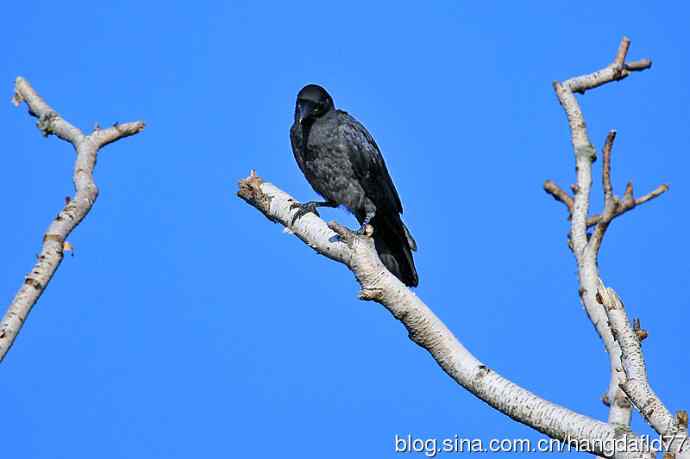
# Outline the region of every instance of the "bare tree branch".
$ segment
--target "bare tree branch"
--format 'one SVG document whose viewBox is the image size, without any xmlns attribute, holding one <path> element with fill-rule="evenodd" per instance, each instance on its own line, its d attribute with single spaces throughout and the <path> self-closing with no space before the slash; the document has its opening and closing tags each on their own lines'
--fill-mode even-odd
<svg viewBox="0 0 690 459">
<path fill-rule="evenodd" d="M 561 202 L 565 204 L 570 214 L 572 214 L 574 204 L 572 198 L 566 191 L 559 187 L 556 183 L 551 180 L 546 180 L 544 184 L 544 190 L 548 193 L 552 195 L 556 200 Z"/>
<path fill-rule="evenodd" d="M 25 79 L 18 77 L 15 83 L 15 92 L 12 100 L 16 107 L 26 101 L 30 115 L 38 118 L 37 126 L 45 136 L 54 135 L 74 146 L 77 155 L 74 168 L 73 179 L 76 192 L 74 196 L 66 201 L 66 205 L 52 222 L 44 235 L 41 250 L 36 263 L 26 277 L 0 323 L 0 362 L 5 357 L 33 306 L 45 289 L 55 273 L 63 258 L 63 251 L 66 238 L 88 213 L 97 199 L 98 191 L 92 175 L 99 149 L 108 144 L 125 137 L 136 134 L 144 129 L 144 123 L 140 121 L 116 125 L 106 129 L 97 129 L 89 135 L 84 135 L 82 131 L 65 120 L 39 96 Z"/>
<path fill-rule="evenodd" d="M 647 451 L 644 441 L 624 428 L 592 419 L 545 400 L 506 379 L 473 356 L 420 298 L 387 271 L 379 259 L 370 235 L 358 236 L 336 223 L 327 224 L 314 214 L 308 214 L 291 224 L 295 211 L 292 205 L 296 201 L 286 193 L 252 173 L 250 177 L 240 181 L 238 196 L 256 208 L 272 221 L 282 225 L 317 252 L 331 259 L 344 264 L 352 271 L 361 287 L 359 298 L 380 303 L 408 329 L 410 339 L 428 351 L 438 364 L 453 380 L 479 398 L 506 415 L 560 441 L 588 442 L 593 448 L 592 453 L 608 456 L 613 453 L 595 448 L 622 437 L 632 446 L 624 451 L 616 451 L 614 458 L 653 457 L 653 453 Z"/>
<path fill-rule="evenodd" d="M 645 363 L 640 344 L 640 337 L 629 321 L 623 304 L 614 290 L 606 287 L 601 282 L 596 297 L 607 313 L 614 337 L 621 347 L 624 377 L 620 387 L 633 403 L 641 414 L 656 431 L 664 435 L 672 435 L 682 439 L 683 435 L 678 435 L 674 417 L 663 404 L 649 385 Z"/>
<path fill-rule="evenodd" d="M 611 157 L 613 145 L 616 135 L 616 130 L 611 130 L 607 136 L 603 150 L 603 166 L 602 177 L 604 196 L 604 209 L 599 222 L 596 226 L 591 238 L 590 243 L 595 253 L 598 254 L 605 232 L 615 215 L 616 210 L 619 205 L 619 200 L 614 196 L 611 181 Z"/>
<path fill-rule="evenodd" d="M 562 83 L 554 82 L 554 88 L 568 119 L 575 156 L 577 184 L 572 209 L 570 237 L 578 268 L 580 288 L 580 296 L 588 315 L 604 343 L 610 359 L 611 377 L 607 398 L 610 404 L 609 420 L 617 419 L 624 422 L 624 428 L 629 426 L 630 418 L 627 412 L 612 401 L 620 399 L 622 390 L 632 401 L 659 434 L 679 439 L 667 450 L 679 457 L 690 457 L 690 447 L 683 448 L 688 433 L 680 428 L 669 412 L 649 388 L 639 343 L 631 327 L 621 303 L 615 305 L 608 297 L 615 294 L 612 289 L 607 290 L 607 308 L 600 292 L 604 287 L 599 275 L 597 259 L 602 240 L 608 226 L 613 219 L 640 203 L 650 200 L 667 190 L 668 186 L 662 186 L 642 199 L 635 201 L 631 182 L 627 185 L 622 203 L 614 194 L 610 176 L 612 149 L 616 131 L 611 131 L 607 137 L 603 151 L 604 156 L 602 177 L 605 201 L 603 213 L 596 218 L 588 219 L 592 178 L 592 163 L 596 159 L 595 150 L 589 139 L 583 114 L 574 95 L 626 77 L 632 72 L 646 69 L 651 66 L 651 61 L 644 60 L 625 65 L 625 60 L 630 44 L 630 40 L 624 36 L 613 62 L 605 68 L 594 73 L 569 79 Z M 586 233 L 591 221 L 596 226 L 590 239 Z M 650 407 L 643 403 L 653 403 L 653 413 L 644 411 Z M 631 343 L 630 336 L 635 336 L 636 349 Z"/>
<path fill-rule="evenodd" d="M 582 93 L 613 81 L 619 81 L 627 77 L 633 72 L 645 70 L 651 67 L 652 63 L 648 58 L 626 64 L 624 61 L 630 46 L 630 40 L 625 36 L 621 42 L 613 62 L 605 68 L 587 75 L 580 76 L 569 79 L 564 82 L 554 82 L 554 88 L 561 104 L 566 112 L 571 132 L 571 139 L 577 157 L 578 179 L 575 188 L 583 194 L 588 196 L 591 185 L 591 164 L 596 158 L 595 150 L 588 138 L 584 117 L 573 93 Z M 613 219 L 640 204 L 655 198 L 669 189 L 667 185 L 662 185 L 652 192 L 640 199 L 627 201 L 614 211 Z M 580 199 L 571 205 L 565 200 L 554 195 L 554 183 L 548 180 L 545 184 L 545 190 L 567 205 L 571 213 L 576 212 L 578 219 L 586 218 L 586 213 L 588 209 L 588 200 Z M 586 241 L 586 229 L 601 222 L 602 216 L 598 215 L 586 219 L 586 225 L 576 224 L 577 228 L 574 235 L 577 239 L 576 246 L 582 248 Z M 585 170 L 579 170 L 580 165 L 585 166 Z"/>
<path fill-rule="evenodd" d="M 628 182 L 623 200 L 618 203 L 614 213 L 613 218 L 618 217 L 639 205 L 654 199 L 669 190 L 669 184 L 662 184 L 654 190 L 647 194 L 637 199 L 633 198 L 633 187 L 632 182 Z M 544 184 L 544 190 L 556 200 L 563 203 L 568 210 L 570 219 L 574 205 L 573 199 L 568 192 L 564 190 L 551 180 L 546 180 Z M 587 228 L 591 228 L 599 223 L 602 217 L 601 215 L 595 215 L 587 218 Z"/>
<path fill-rule="evenodd" d="M 583 94 L 587 91 L 608 83 L 615 81 L 619 81 L 627 77 L 634 72 L 648 69 L 653 65 L 650 59 L 644 59 L 629 63 L 624 62 L 630 45 L 630 41 L 627 37 L 623 37 L 620 45 L 613 62 L 608 66 L 598 71 L 586 75 L 574 77 L 562 83 L 562 86 L 569 92 L 579 93 Z M 575 112 L 572 113 L 579 119 L 573 120 L 585 122 L 578 107 L 579 118 Z"/>
<path fill-rule="evenodd" d="M 614 213 L 613 218 L 615 218 L 638 206 L 654 199 L 666 192 L 670 188 L 668 184 L 662 184 L 652 191 L 641 197 L 636 199 L 633 198 L 633 186 L 631 181 L 627 185 L 623 200 L 619 204 Z M 595 215 L 587 219 L 587 224 L 588 228 L 596 225 L 601 221 L 602 215 Z"/>
</svg>

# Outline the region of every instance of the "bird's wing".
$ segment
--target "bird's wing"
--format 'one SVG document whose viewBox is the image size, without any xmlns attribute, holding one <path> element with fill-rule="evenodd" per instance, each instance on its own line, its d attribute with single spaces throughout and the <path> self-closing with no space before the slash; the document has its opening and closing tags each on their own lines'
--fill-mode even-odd
<svg viewBox="0 0 690 459">
<path fill-rule="evenodd" d="M 403 209 L 399 196 L 388 171 L 382 155 L 374 139 L 361 123 L 344 111 L 338 111 L 339 147 L 345 149 L 350 159 L 355 174 L 359 180 L 367 195 L 374 202 L 378 209 L 402 213 Z"/>
<path fill-rule="evenodd" d="M 301 171 L 305 174 L 303 151 L 303 146 L 302 133 L 298 125 L 296 123 L 291 126 L 290 133 L 290 137 L 293 154 L 298 165 Z"/>
</svg>

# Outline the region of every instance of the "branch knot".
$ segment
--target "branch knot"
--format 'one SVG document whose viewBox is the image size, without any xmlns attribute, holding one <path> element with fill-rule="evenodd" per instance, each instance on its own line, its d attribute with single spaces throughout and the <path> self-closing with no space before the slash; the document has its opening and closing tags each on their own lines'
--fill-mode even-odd
<svg viewBox="0 0 690 459">
<path fill-rule="evenodd" d="M 56 112 L 52 111 L 48 111 L 43 113 L 39 116 L 39 120 L 36 125 L 41 132 L 44 137 L 48 137 L 49 135 L 53 134 L 53 122 L 59 118 L 59 116 Z"/>
<path fill-rule="evenodd" d="M 585 145 L 579 145 L 575 147 L 575 153 L 576 157 L 583 157 L 592 162 L 596 161 L 597 157 L 595 148 L 590 144 Z"/>
<path fill-rule="evenodd" d="M 380 288 L 363 287 L 358 295 L 358 299 L 365 301 L 369 301 L 382 302 L 384 295 L 384 290 Z"/>
</svg>

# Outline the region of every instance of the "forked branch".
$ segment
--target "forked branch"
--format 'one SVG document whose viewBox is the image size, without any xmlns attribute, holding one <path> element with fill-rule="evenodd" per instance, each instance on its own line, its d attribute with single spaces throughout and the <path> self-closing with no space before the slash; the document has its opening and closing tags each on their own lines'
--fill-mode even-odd
<svg viewBox="0 0 690 459">
<path fill-rule="evenodd" d="M 603 150 L 603 157 L 602 178 L 605 202 L 603 214 L 588 217 L 586 221 L 587 228 L 593 227 L 603 223 L 607 227 L 613 219 L 623 214 L 639 205 L 643 204 L 659 196 L 670 189 L 666 183 L 659 186 L 654 190 L 639 198 L 634 198 L 633 185 L 631 181 L 627 183 L 623 199 L 616 197 L 613 193 L 613 188 L 611 180 L 611 158 L 613 146 L 616 135 L 616 130 L 611 130 L 607 136 Z M 544 184 L 544 190 L 554 198 L 565 205 L 571 218 L 574 207 L 574 201 L 568 192 L 564 190 L 551 180 L 546 180 Z M 599 237 L 603 236 L 603 231 L 602 233 Z"/>
<path fill-rule="evenodd" d="M 630 63 L 624 62 L 631 42 L 624 36 L 612 63 L 602 70 L 586 75 L 572 78 L 562 83 L 554 82 L 554 88 L 568 119 L 575 156 L 576 168 L 575 194 L 573 198 L 549 180 L 544 187 L 547 192 L 566 205 L 570 214 L 570 241 L 577 263 L 580 287 L 579 291 L 581 300 L 590 319 L 604 343 L 610 359 L 611 375 L 608 392 L 605 398 L 610 404 L 609 422 L 616 422 L 628 429 L 630 421 L 629 407 L 612 401 L 628 398 L 657 432 L 664 437 L 676 439 L 666 451 L 681 457 L 690 457 L 690 445 L 686 445 L 687 433 L 658 398 L 649 385 L 637 334 L 631 326 L 621 302 L 613 290 L 606 288 L 600 278 L 597 258 L 606 230 L 613 219 L 638 205 L 653 199 L 668 190 L 668 185 L 662 185 L 655 190 L 639 199 L 634 199 L 632 183 L 628 183 L 622 199 L 614 195 L 611 179 L 611 160 L 616 131 L 609 132 L 603 150 L 602 180 L 604 196 L 604 208 L 600 215 L 588 218 L 592 177 L 592 164 L 596 158 L 595 150 L 589 139 L 583 114 L 573 93 L 581 93 L 613 81 L 621 80 L 636 71 L 644 70 L 651 67 L 651 61 L 647 59 Z M 590 236 L 587 229 L 592 226 L 594 229 Z"/>
<path fill-rule="evenodd" d="M 44 136 L 54 135 L 72 144 L 76 151 L 73 179 L 76 194 L 67 200 L 64 207 L 50 225 L 44 235 L 41 249 L 33 269 L 29 272 L 0 322 L 0 362 L 5 357 L 33 306 L 44 291 L 63 259 L 66 238 L 89 212 L 98 196 L 98 191 L 92 175 L 99 149 L 106 145 L 122 138 L 136 134 L 144 129 L 144 123 L 140 121 L 115 125 L 106 129 L 97 129 L 87 135 L 64 119 L 42 99 L 25 79 L 18 77 L 15 83 L 15 91 L 11 101 L 18 107 L 23 101 L 27 104 L 30 115 L 38 119 L 37 126 Z"/>
</svg>

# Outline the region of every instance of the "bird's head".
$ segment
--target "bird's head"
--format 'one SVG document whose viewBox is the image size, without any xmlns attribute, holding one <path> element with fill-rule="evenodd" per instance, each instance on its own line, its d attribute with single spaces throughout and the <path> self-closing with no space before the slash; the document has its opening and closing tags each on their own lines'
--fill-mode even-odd
<svg viewBox="0 0 690 459">
<path fill-rule="evenodd" d="M 309 84 L 300 90 L 297 96 L 295 111 L 295 122 L 298 124 L 310 123 L 334 109 L 334 104 L 332 98 L 323 87 L 313 84 Z"/>
</svg>

